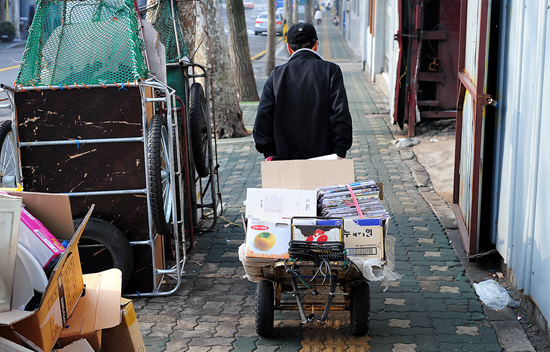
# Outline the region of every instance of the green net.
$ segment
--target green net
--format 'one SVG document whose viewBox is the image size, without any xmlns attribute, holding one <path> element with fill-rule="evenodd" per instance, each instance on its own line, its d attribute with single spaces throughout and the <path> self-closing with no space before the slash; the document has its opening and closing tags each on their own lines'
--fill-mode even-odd
<svg viewBox="0 0 550 352">
<path fill-rule="evenodd" d="M 145 46 L 139 35 L 138 19 L 132 0 L 39 0 L 36 9 L 16 83 L 23 86 L 38 85 L 58 86 L 79 84 L 103 84 L 132 82 L 148 77 L 147 63 L 144 56 Z"/>
<path fill-rule="evenodd" d="M 147 7 L 145 17 L 148 22 L 153 26 L 158 33 L 160 41 L 164 44 L 166 51 L 166 63 L 177 63 L 187 55 L 187 47 L 184 41 L 183 33 L 181 24 L 179 17 L 178 7 L 176 6 L 174 1 L 168 0 L 159 0 Z"/>
</svg>

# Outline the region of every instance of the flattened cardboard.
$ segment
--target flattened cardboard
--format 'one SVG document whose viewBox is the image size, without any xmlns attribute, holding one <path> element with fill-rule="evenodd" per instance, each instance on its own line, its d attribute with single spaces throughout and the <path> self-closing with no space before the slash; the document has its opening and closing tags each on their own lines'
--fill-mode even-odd
<svg viewBox="0 0 550 352">
<path fill-rule="evenodd" d="M 84 220 L 72 237 L 67 248 L 54 267 L 45 291 L 41 298 L 39 308 L 33 312 L 17 312 L 13 311 L 0 314 L 0 320 L 3 325 L 0 329 L 10 331 L 12 335 L 20 334 L 23 338 L 27 339 L 44 351 L 51 351 L 60 333 L 63 326 L 73 311 L 83 291 L 84 287 L 77 244 L 84 229 L 90 217 L 94 207 L 92 205 Z M 25 192 L 9 192 L 15 195 L 22 196 L 24 205 L 46 226 L 58 220 L 60 224 L 72 222 L 72 217 L 67 195 L 61 194 L 33 194 Z M 63 235 L 51 231 L 56 238 L 61 239 Z M 23 315 L 28 314 L 30 315 L 24 319 Z M 61 229 L 62 225 L 55 227 Z"/>
<path fill-rule="evenodd" d="M 4 338 L 0 337 L 0 351 L 3 352 L 33 352 L 33 351 L 29 349 Z"/>
<path fill-rule="evenodd" d="M 56 349 L 53 351 L 58 352 L 94 352 L 94 350 L 90 345 L 87 340 L 83 339 L 81 339 L 61 349 Z"/>
<path fill-rule="evenodd" d="M 121 324 L 113 328 L 107 329 L 103 332 L 102 352 L 145 352 L 145 348 L 143 340 L 132 301 L 121 297 L 120 303 L 120 307 L 122 318 Z"/>
<path fill-rule="evenodd" d="M 58 339 L 58 345 L 62 347 L 79 340 L 85 338 L 95 351 L 101 347 L 102 330 L 119 325 L 121 321 L 120 306 L 122 274 L 120 270 L 115 268 L 104 271 L 99 273 L 83 275 L 83 280 L 86 288 L 84 296 L 80 299 L 71 316 L 67 321 Z"/>
<path fill-rule="evenodd" d="M 9 194 L 15 196 L 22 197 L 26 209 L 34 216 L 41 221 L 44 226 L 58 239 L 63 240 L 71 240 L 75 233 L 72 219 L 70 201 L 68 196 L 64 194 L 56 194 L 33 192 L 11 192 L 10 190 Z M 63 215 L 58 216 L 55 213 Z"/>
<path fill-rule="evenodd" d="M 284 218 L 289 218 L 295 216 L 316 216 L 317 208 L 317 192 L 312 190 L 280 189 L 247 188 L 246 211 L 246 217 L 261 217 Z"/>
<path fill-rule="evenodd" d="M 262 186 L 264 188 L 298 189 L 307 190 L 313 190 L 319 187 L 341 184 L 347 184 L 355 182 L 353 159 L 341 159 L 339 160 L 297 160 L 261 162 Z"/>
<path fill-rule="evenodd" d="M 16 256 L 20 221 L 22 198 L 3 195 L 0 198 L 0 277 L 3 283 L 0 289 L 0 312 L 6 312 L 11 310 L 11 306 L 15 269 Z"/>
</svg>

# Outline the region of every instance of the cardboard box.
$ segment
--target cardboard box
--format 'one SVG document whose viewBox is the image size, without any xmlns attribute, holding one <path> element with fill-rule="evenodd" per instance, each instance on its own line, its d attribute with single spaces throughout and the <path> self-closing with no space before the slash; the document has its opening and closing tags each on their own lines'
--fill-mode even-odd
<svg viewBox="0 0 550 352">
<path fill-rule="evenodd" d="M 248 219 L 246 235 L 246 257 L 251 258 L 268 258 L 289 259 L 288 251 L 291 234 L 290 225 L 290 219 L 262 218 L 256 218 L 252 217 Z"/>
<path fill-rule="evenodd" d="M 102 330 L 119 325 L 121 317 L 119 311 L 120 305 L 122 274 L 120 270 L 115 268 L 104 271 L 99 273 L 83 275 L 83 280 L 86 288 L 84 296 L 80 299 L 73 312 L 62 330 L 58 340 L 58 346 L 63 347 L 81 339 L 85 338 L 94 350 L 98 350 L 101 346 Z"/>
<path fill-rule="evenodd" d="M 0 351 L 3 352 L 32 352 L 34 351 L 23 346 L 17 344 L 11 341 L 4 338 L 0 337 Z"/>
<path fill-rule="evenodd" d="M 69 245 L 52 270 L 47 287 L 41 298 L 39 308 L 33 312 L 14 310 L 0 314 L 0 324 L 3 336 L 10 335 L 9 339 L 27 339 L 39 348 L 47 352 L 51 351 L 64 325 L 73 311 L 83 291 L 84 287 L 77 244 L 87 222 L 93 210 L 93 205 L 81 225 L 75 233 L 72 226 L 72 218 L 69 199 L 68 195 L 60 194 L 30 193 L 23 192 L 10 192 L 10 194 L 21 196 L 27 209 L 41 221 L 58 240 L 70 239 Z"/>
<path fill-rule="evenodd" d="M 317 208 L 317 195 L 315 190 L 275 189 L 247 188 L 246 211 L 245 217 L 261 217 L 284 218 L 289 218 L 295 216 L 316 216 Z"/>
<path fill-rule="evenodd" d="M 339 242 L 343 241 L 342 220 L 320 220 L 312 219 L 315 220 L 311 224 L 299 219 L 293 219 L 292 228 L 292 240 L 295 241 L 306 242 L 304 243 L 314 246 L 311 248 L 319 248 L 319 246 L 326 242 Z"/>
<path fill-rule="evenodd" d="M 132 301 L 124 298 L 120 299 L 120 306 L 122 318 L 122 321 L 120 325 L 110 329 L 105 330 L 103 335 L 102 352 L 145 352 L 145 348 L 141 333 Z"/>
<path fill-rule="evenodd" d="M 0 277 L 3 283 L 0 288 L 0 312 L 6 312 L 11 310 L 11 306 L 13 285 L 17 247 L 18 236 L 19 232 L 22 199 L 18 197 L 13 197 L 9 196 L 0 196 Z"/>
<path fill-rule="evenodd" d="M 298 160 L 262 162 L 261 166 L 262 184 L 263 188 L 297 189 L 306 190 L 313 190 L 319 187 L 341 184 L 347 184 L 355 182 L 353 160 L 349 159 L 341 159 L 339 160 Z"/>
<path fill-rule="evenodd" d="M 385 239 L 387 234 L 389 223 L 389 218 L 383 221 L 377 218 L 372 219 L 359 219 L 355 220 L 349 219 L 344 219 L 344 241 L 346 250 L 348 256 L 357 256 L 365 259 L 374 258 L 384 260 L 385 258 Z"/>
<path fill-rule="evenodd" d="M 61 349 L 56 349 L 53 351 L 58 352 L 95 352 L 86 339 L 81 339 Z"/>
<path fill-rule="evenodd" d="M 26 248 L 38 261 L 43 268 L 47 268 L 65 249 L 61 244 L 39 220 L 30 213 L 24 206 L 21 210 L 21 221 L 18 242 Z"/>
</svg>

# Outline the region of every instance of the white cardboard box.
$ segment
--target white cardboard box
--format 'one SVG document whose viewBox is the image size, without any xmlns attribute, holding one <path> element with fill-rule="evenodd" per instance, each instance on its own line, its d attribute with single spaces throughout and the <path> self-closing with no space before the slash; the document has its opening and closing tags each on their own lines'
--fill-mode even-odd
<svg viewBox="0 0 550 352">
<path fill-rule="evenodd" d="M 389 222 L 389 218 L 383 221 L 377 218 L 372 219 L 360 219 L 356 220 L 348 219 L 344 219 L 344 241 L 346 250 L 348 256 L 356 256 L 365 259 L 374 258 L 384 260 L 385 258 L 385 238 L 388 230 Z"/>
<path fill-rule="evenodd" d="M 290 225 L 290 219 L 264 218 L 256 218 L 252 217 L 248 219 L 246 238 L 246 256 L 250 258 L 266 258 L 289 259 L 288 251 L 291 234 Z"/>
<path fill-rule="evenodd" d="M 299 190 L 277 189 L 247 188 L 246 211 L 246 217 L 261 217 L 284 218 L 289 218 L 295 216 L 316 216 L 317 208 L 317 195 L 315 190 Z"/>
</svg>

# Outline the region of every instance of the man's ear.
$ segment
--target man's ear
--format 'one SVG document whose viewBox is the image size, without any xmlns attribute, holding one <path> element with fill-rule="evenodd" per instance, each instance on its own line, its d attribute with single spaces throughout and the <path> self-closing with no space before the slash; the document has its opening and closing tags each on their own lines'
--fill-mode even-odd
<svg viewBox="0 0 550 352">
<path fill-rule="evenodd" d="M 312 50 L 317 51 L 318 49 L 319 41 L 317 40 L 313 48 L 312 49 Z"/>
<path fill-rule="evenodd" d="M 291 56 L 293 54 L 294 52 L 290 46 L 290 44 L 287 44 L 287 49 Z"/>
</svg>

